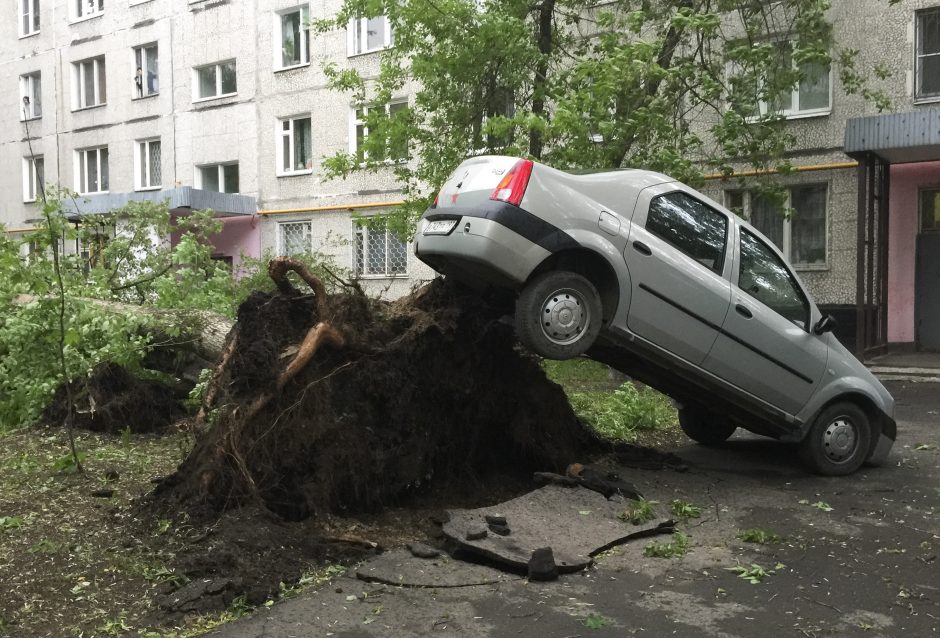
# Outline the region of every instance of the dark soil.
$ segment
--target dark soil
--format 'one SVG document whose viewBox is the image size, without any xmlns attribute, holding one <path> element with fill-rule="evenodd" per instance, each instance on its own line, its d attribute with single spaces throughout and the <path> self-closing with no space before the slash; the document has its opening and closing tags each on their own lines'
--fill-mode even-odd
<svg viewBox="0 0 940 638">
<path fill-rule="evenodd" d="M 163 428 L 185 416 L 185 411 L 182 402 L 186 395 L 185 391 L 158 381 L 140 379 L 119 364 L 104 362 L 95 367 L 89 377 L 71 382 L 71 390 L 76 409 L 74 416 L 75 427 L 92 431 L 115 434 L 128 428 L 135 433 L 151 432 Z M 64 423 L 66 416 L 66 390 L 64 385 L 58 388 L 52 400 L 42 415 L 42 421 L 52 424 Z"/>
</svg>

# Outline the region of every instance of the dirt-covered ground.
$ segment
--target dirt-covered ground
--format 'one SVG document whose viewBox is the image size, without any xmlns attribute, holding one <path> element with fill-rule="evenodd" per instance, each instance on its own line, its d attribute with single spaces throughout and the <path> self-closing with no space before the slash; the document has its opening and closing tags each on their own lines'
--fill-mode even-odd
<svg viewBox="0 0 940 638">
<path fill-rule="evenodd" d="M 114 405 L 112 425 L 78 424 L 116 434 L 81 434 L 85 474 L 72 473 L 60 429 L 36 430 L 0 437 L 0 590 L 12 593 L 0 601 L 0 635 L 107 635 L 188 636 L 321 581 L 341 566 L 407 542 L 437 540 L 441 509 L 494 504 L 532 488 L 532 471 L 562 472 L 569 463 L 595 460 L 615 450 L 577 419 L 562 388 L 547 378 L 539 361 L 519 348 L 506 318 L 468 293 L 439 282 L 393 304 L 377 303 L 353 292 L 331 296 L 283 284 L 277 293 L 256 293 L 239 309 L 239 322 L 209 390 L 202 420 L 179 422 L 158 434 L 134 435 L 132 397 L 107 397 L 107 389 L 130 387 L 149 400 L 137 402 L 148 421 L 167 416 L 149 384 L 137 387 L 118 370 L 103 370 L 93 406 Z M 552 374 L 574 393 L 599 393 L 617 388 L 623 380 L 596 366 L 586 375 L 574 364 L 570 373 L 556 367 Z M 677 435 L 652 429 L 648 435 L 667 448 Z"/>
</svg>

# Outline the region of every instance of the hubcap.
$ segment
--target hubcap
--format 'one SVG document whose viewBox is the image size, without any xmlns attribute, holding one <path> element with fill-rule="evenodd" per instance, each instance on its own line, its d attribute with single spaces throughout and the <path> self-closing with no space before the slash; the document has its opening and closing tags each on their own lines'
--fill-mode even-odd
<svg viewBox="0 0 940 638">
<path fill-rule="evenodd" d="M 577 291 L 570 289 L 561 289 L 549 295 L 543 303 L 541 309 L 541 323 L 543 334 L 552 342 L 559 345 L 567 345 L 577 341 L 583 334 L 588 325 L 590 317 L 588 309 L 582 297 Z"/>
<path fill-rule="evenodd" d="M 858 443 L 858 435 L 854 424 L 848 418 L 843 416 L 832 421 L 827 427 L 824 433 L 823 440 L 824 450 L 827 457 L 834 462 L 839 463 L 844 462 L 853 456 Z"/>
</svg>

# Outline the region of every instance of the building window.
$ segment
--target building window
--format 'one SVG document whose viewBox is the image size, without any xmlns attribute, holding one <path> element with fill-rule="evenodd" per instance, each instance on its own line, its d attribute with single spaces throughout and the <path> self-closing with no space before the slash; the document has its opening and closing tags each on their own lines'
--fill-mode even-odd
<svg viewBox="0 0 940 638">
<path fill-rule="evenodd" d="M 408 138 L 401 136 L 388 136 L 382 145 L 372 145 L 365 142 L 369 135 L 368 119 L 370 107 L 361 107 L 352 110 L 352 125 L 354 129 L 350 136 L 350 153 L 357 156 L 358 160 L 362 162 L 368 159 L 374 161 L 398 161 L 407 159 L 408 153 Z M 385 117 L 391 119 L 408 109 L 408 102 L 385 104 L 384 111 Z"/>
<path fill-rule="evenodd" d="M 386 277 L 405 276 L 407 267 L 407 246 L 396 234 L 388 229 L 384 219 L 380 218 L 374 218 L 364 222 L 354 221 L 354 271 L 357 276 L 381 276 Z"/>
<path fill-rule="evenodd" d="M 762 92 L 762 88 L 759 83 L 735 81 L 735 68 L 732 64 L 730 83 L 734 90 L 742 91 L 746 94 L 742 104 L 754 105 L 756 98 L 757 108 L 745 114 L 752 118 L 770 114 L 777 114 L 787 117 L 798 117 L 827 114 L 831 112 L 831 66 L 809 61 L 798 64 L 793 55 L 793 43 L 786 41 L 776 42 L 777 58 L 781 66 L 799 70 L 801 78 L 794 87 L 785 90 L 768 100 L 759 98 Z"/>
<path fill-rule="evenodd" d="M 391 46 L 393 39 L 392 26 L 385 15 L 371 18 L 357 18 L 350 20 L 347 30 L 347 47 L 349 56 L 363 54 L 381 50 Z"/>
<path fill-rule="evenodd" d="M 279 120 L 279 132 L 277 140 L 278 146 L 278 174 L 282 175 L 294 173 L 304 173 L 312 170 L 312 152 L 311 121 L 310 117 Z"/>
<path fill-rule="evenodd" d="M 73 20 L 77 20 L 87 18 L 101 14 L 104 10 L 104 0 L 71 0 L 73 15 Z"/>
<path fill-rule="evenodd" d="M 301 222 L 284 222 L 278 224 L 278 254 L 285 256 L 307 254 L 311 252 L 311 221 L 303 221 Z"/>
<path fill-rule="evenodd" d="M 309 10 L 305 7 L 301 7 L 275 14 L 275 54 L 276 68 L 287 68 L 309 64 L 309 48 L 310 34 L 307 24 L 309 17 Z"/>
<path fill-rule="evenodd" d="M 737 190 L 725 191 L 725 203 L 728 208 L 749 220 L 752 225 L 774 243 L 795 267 L 824 266 L 827 262 L 827 211 L 828 189 L 827 184 L 812 184 L 788 187 L 783 203 L 777 199 L 746 191 Z"/>
<path fill-rule="evenodd" d="M 135 83 L 136 97 L 141 98 L 156 95 L 159 91 L 158 52 L 158 48 L 156 44 L 148 45 L 134 48 L 135 64 L 136 64 Z"/>
<path fill-rule="evenodd" d="M 239 165 L 236 163 L 217 164 L 201 166 L 197 167 L 197 180 L 198 188 L 209 191 L 228 193 L 239 193 Z"/>
<path fill-rule="evenodd" d="M 105 72 L 105 60 L 104 56 L 93 58 L 73 63 L 72 67 L 73 71 L 72 75 L 74 88 L 73 95 L 73 110 L 88 108 L 105 104 L 107 100 Z"/>
<path fill-rule="evenodd" d="M 39 71 L 32 73 L 20 76 L 20 94 L 22 106 L 20 121 L 41 118 L 42 112 L 41 75 Z"/>
<path fill-rule="evenodd" d="M 195 99 L 208 99 L 232 95 L 237 92 L 236 77 L 236 60 L 232 60 L 195 68 L 197 90 Z"/>
<path fill-rule="evenodd" d="M 915 99 L 927 99 L 940 97 L 940 7 L 935 7 L 916 12 L 915 17 L 916 26 L 915 47 Z"/>
<path fill-rule="evenodd" d="M 19 0 L 20 11 L 19 32 L 20 38 L 38 33 L 40 28 L 40 11 L 39 0 Z"/>
<path fill-rule="evenodd" d="M 79 194 L 89 194 L 105 192 L 109 189 L 108 178 L 108 147 L 95 148 L 79 150 L 75 152 L 75 187 Z"/>
<path fill-rule="evenodd" d="M 44 158 L 41 156 L 31 158 L 24 158 L 23 167 L 23 202 L 34 202 L 44 189 Z"/>
<path fill-rule="evenodd" d="M 920 191 L 920 232 L 940 232 L 940 189 L 924 189 Z"/>
<path fill-rule="evenodd" d="M 135 164 L 135 189 L 139 190 L 160 188 L 162 180 L 161 153 L 161 144 L 159 139 L 136 141 Z"/>
</svg>

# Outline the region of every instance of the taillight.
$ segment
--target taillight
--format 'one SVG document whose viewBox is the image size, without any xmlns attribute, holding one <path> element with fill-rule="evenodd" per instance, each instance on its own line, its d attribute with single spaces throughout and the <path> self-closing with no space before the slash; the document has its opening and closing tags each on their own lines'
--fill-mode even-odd
<svg viewBox="0 0 940 638">
<path fill-rule="evenodd" d="M 433 200 L 432 208 L 437 208 L 440 194 L 439 192 L 435 197 L 434 202 Z"/>
<path fill-rule="evenodd" d="M 502 179 L 497 186 L 490 197 L 491 200 L 502 201 L 516 206 L 520 205 L 530 177 L 533 166 L 533 161 L 524 159 L 516 162 L 506 175 Z"/>
</svg>

